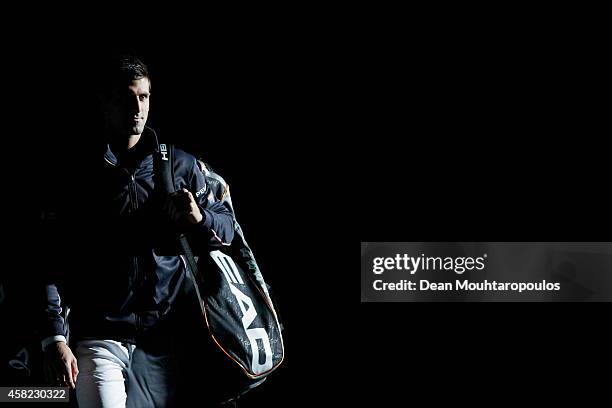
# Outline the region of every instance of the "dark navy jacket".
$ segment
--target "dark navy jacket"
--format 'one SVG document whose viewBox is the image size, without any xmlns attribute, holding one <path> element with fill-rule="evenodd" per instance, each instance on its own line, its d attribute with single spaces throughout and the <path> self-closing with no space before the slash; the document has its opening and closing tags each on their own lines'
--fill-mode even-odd
<svg viewBox="0 0 612 408">
<path fill-rule="evenodd" d="M 147 127 L 139 142 L 139 153 L 126 157 L 117 157 L 107 145 L 103 154 L 74 170 L 74 184 L 68 180 L 62 194 L 67 198 L 57 213 L 56 220 L 48 232 L 48 269 L 45 274 L 46 304 L 41 333 L 42 338 L 67 334 L 65 320 L 69 322 L 71 340 L 93 338 L 135 342 L 162 318 L 170 313 L 181 292 L 186 279 L 184 258 L 179 253 L 176 237 L 179 232 L 186 234 L 196 255 L 231 244 L 234 232 L 234 218 L 229 206 L 221 202 L 212 203 L 207 200 L 207 185 L 195 157 L 179 149 L 175 149 L 174 171 L 176 189 L 188 188 L 196 199 L 205 220 L 197 225 L 174 225 L 162 209 L 162 198 L 156 189 L 153 165 L 153 153 L 158 147 L 157 136 Z M 69 306 L 70 313 L 67 320 L 61 306 Z"/>
</svg>

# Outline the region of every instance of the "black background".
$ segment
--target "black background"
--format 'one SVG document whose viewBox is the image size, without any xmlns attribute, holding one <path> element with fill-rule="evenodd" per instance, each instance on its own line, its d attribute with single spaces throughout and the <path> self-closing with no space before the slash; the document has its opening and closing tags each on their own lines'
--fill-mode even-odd
<svg viewBox="0 0 612 408">
<path fill-rule="evenodd" d="M 84 29 L 49 31 L 32 42 L 24 41 L 4 51 L 14 72 L 6 78 L 19 91 L 11 103 L 17 110 L 10 138 L 23 152 L 35 153 L 35 167 L 26 166 L 22 157 L 9 165 L 10 174 L 24 170 L 34 183 L 9 176 L 6 188 L 18 215 L 26 205 L 35 220 L 48 164 L 75 154 L 87 133 L 89 62 L 117 50 L 139 53 L 151 67 L 154 80 L 150 121 L 162 134 L 188 150 L 201 153 L 230 182 L 237 212 L 267 279 L 275 289 L 287 328 L 287 362 L 253 400 L 281 406 L 299 400 L 372 398 L 376 406 L 416 400 L 484 402 L 573 399 L 582 403 L 603 391 L 599 370 L 610 365 L 609 304 L 357 304 L 357 272 L 352 269 L 358 238 L 363 241 L 609 241 L 609 114 L 607 68 L 598 23 L 589 24 L 583 16 L 560 16 L 526 10 L 510 22 L 495 13 L 486 18 L 463 19 L 442 8 L 431 13 L 393 15 L 393 10 L 356 17 L 348 9 L 331 17 L 326 13 L 250 19 L 210 25 L 211 17 L 180 19 L 179 34 L 157 23 L 138 41 L 110 38 L 106 29 L 100 39 L 78 38 Z M 72 122 L 83 125 L 83 132 L 64 130 L 63 123 Z M 17 243 L 27 242 L 28 234 L 19 229 L 12 233 Z"/>
<path fill-rule="evenodd" d="M 499 15 L 478 18 L 478 22 L 463 16 L 451 17 L 438 10 L 423 25 L 389 24 L 378 30 L 367 51 L 370 73 L 368 114 L 362 128 L 368 136 L 362 144 L 364 170 L 359 181 L 368 210 L 357 228 L 363 241 L 610 241 L 609 150 L 605 148 L 609 132 L 608 92 L 599 25 L 580 26 L 580 17 L 533 16 L 527 9 L 517 18 L 502 19 Z M 570 401 L 585 404 L 602 394 L 604 387 L 598 369 L 610 365 L 609 335 L 610 304 L 363 304 L 359 310 L 362 351 L 368 356 L 362 395 L 374 395 L 378 404 L 407 403 L 421 397 L 428 401 L 494 405 L 512 403 Z"/>
</svg>

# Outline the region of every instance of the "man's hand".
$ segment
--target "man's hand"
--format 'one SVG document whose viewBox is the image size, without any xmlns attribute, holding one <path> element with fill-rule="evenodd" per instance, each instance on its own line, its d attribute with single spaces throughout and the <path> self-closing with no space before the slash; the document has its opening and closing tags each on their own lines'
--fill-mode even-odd
<svg viewBox="0 0 612 408">
<path fill-rule="evenodd" d="M 76 384 L 78 373 L 77 359 L 73 354 L 70 348 L 63 342 L 57 342 L 46 347 L 44 354 L 44 371 L 45 377 L 48 383 L 54 386 L 69 386 L 74 389 Z"/>
<path fill-rule="evenodd" d="M 191 192 L 184 188 L 183 187 L 182 191 L 178 191 L 169 195 L 169 196 L 165 203 L 164 207 L 165 211 L 169 214 L 173 222 L 180 223 L 185 221 L 191 224 L 197 224 L 203 220 L 203 216 Z"/>
</svg>

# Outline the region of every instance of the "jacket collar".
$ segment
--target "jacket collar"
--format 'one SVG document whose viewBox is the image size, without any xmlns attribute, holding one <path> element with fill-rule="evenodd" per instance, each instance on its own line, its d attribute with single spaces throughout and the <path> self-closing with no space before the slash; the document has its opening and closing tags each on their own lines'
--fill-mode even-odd
<svg viewBox="0 0 612 408">
<path fill-rule="evenodd" d="M 139 156 L 137 159 L 138 162 L 142 162 L 153 153 L 159 150 L 159 145 L 155 131 L 152 128 L 146 127 L 145 128 L 138 143 L 140 149 L 139 152 Z M 106 149 L 104 155 L 105 161 L 113 166 L 117 166 L 119 161 L 116 154 L 111 150 L 110 144 L 106 143 Z"/>
</svg>

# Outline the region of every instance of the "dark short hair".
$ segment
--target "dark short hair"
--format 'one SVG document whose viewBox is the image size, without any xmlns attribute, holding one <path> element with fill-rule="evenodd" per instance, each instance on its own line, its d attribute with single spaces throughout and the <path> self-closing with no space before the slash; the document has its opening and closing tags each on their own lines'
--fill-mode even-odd
<svg viewBox="0 0 612 408">
<path fill-rule="evenodd" d="M 151 81 L 149 70 L 143 61 L 136 56 L 128 55 L 121 55 L 109 59 L 103 66 L 103 79 L 101 83 L 102 88 L 100 93 L 105 99 L 110 96 L 113 90 L 127 85 L 133 81 L 143 78 L 147 78 Z"/>
</svg>

